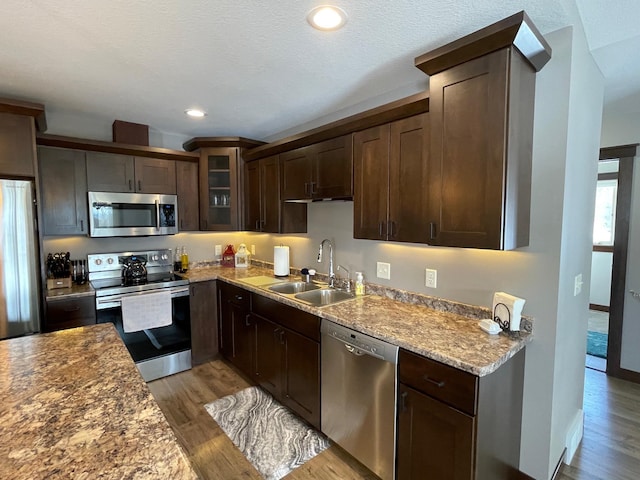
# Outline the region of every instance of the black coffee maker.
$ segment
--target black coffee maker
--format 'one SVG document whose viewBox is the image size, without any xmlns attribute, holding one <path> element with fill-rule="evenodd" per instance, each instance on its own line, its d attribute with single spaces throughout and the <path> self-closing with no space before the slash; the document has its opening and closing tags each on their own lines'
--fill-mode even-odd
<svg viewBox="0 0 640 480">
<path fill-rule="evenodd" d="M 132 256 L 124 260 L 122 274 L 122 283 L 125 285 L 137 285 L 146 283 L 147 279 L 146 258 L 139 256 Z"/>
</svg>

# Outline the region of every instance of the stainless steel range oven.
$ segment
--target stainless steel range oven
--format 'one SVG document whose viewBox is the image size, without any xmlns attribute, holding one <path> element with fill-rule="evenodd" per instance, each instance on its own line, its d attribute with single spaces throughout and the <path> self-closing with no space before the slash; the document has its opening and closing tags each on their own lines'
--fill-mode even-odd
<svg viewBox="0 0 640 480">
<path fill-rule="evenodd" d="M 183 279 L 173 274 L 172 252 L 168 249 L 150 251 L 97 254 L 88 255 L 89 280 L 96 292 L 96 307 L 98 323 L 110 322 L 114 324 L 145 381 L 149 381 L 186 370 L 191 369 L 191 340 L 188 280 Z M 139 310 L 135 311 L 134 318 L 123 318 L 122 302 L 140 306 Z M 170 319 L 157 327 L 153 325 L 156 315 Z M 149 316 L 151 324 L 135 326 L 145 315 Z M 133 315 L 128 308 L 124 317 Z M 152 305 L 144 304 L 145 300 L 151 300 Z M 157 308 L 166 308 L 166 311 L 157 312 Z M 148 307 L 153 309 L 153 313 L 146 311 Z M 149 296 L 158 293 L 162 295 Z"/>
</svg>

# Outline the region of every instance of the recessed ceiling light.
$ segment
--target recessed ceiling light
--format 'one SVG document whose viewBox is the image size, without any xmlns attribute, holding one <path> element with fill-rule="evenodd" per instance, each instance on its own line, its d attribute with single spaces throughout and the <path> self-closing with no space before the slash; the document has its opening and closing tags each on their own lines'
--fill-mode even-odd
<svg viewBox="0 0 640 480">
<path fill-rule="evenodd" d="M 321 5 L 310 11 L 307 17 L 308 22 L 315 28 L 321 30 L 336 30 L 342 27 L 347 22 L 347 16 L 345 11 L 335 6 L 325 5 Z"/>
<path fill-rule="evenodd" d="M 190 109 L 185 110 L 185 114 L 192 117 L 197 118 L 201 118 L 207 116 L 206 112 L 203 111 L 199 109 L 190 108 Z"/>
</svg>

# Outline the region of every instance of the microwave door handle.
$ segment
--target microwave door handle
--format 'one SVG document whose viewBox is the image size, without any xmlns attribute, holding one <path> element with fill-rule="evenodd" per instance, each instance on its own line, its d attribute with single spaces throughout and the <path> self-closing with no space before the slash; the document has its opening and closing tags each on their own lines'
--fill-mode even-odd
<svg viewBox="0 0 640 480">
<path fill-rule="evenodd" d="M 160 231 L 160 209 L 159 200 L 157 199 L 155 200 L 156 214 L 156 230 Z"/>
</svg>

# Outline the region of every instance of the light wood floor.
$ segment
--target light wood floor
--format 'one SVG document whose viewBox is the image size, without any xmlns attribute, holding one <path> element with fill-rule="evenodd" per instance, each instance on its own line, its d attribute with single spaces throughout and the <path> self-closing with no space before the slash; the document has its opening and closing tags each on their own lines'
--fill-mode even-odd
<svg viewBox="0 0 640 480">
<path fill-rule="evenodd" d="M 584 405 L 585 419 L 585 428 L 583 440 L 570 466 L 563 466 L 556 480 L 640 480 L 640 385 L 609 377 L 595 370 L 586 369 Z"/>
<path fill-rule="evenodd" d="M 240 390 L 249 386 L 242 377 L 220 359 L 197 367 L 189 371 L 148 383 L 149 387 L 176 434 L 201 479 L 262 479 L 255 470 L 206 412 L 203 405 L 216 399 Z M 640 480 L 640 385 L 608 377 L 603 373 L 586 368 L 584 409 L 585 413 L 585 431 L 583 441 L 570 466 L 563 466 L 556 480 Z M 287 476 L 287 480 L 316 479 L 321 480 L 372 480 L 377 478 L 338 447 L 333 446 Z"/>
<path fill-rule="evenodd" d="M 151 382 L 148 386 L 177 436 L 198 475 L 204 480 L 263 479 L 204 409 L 204 405 L 217 399 L 245 388 L 250 385 L 229 366 L 219 359 L 196 367 L 191 370 Z M 332 446 L 285 477 L 288 480 L 299 480 L 306 479 L 329 480 L 342 479 L 346 480 L 377 479 L 373 474 L 338 447 Z"/>
</svg>

